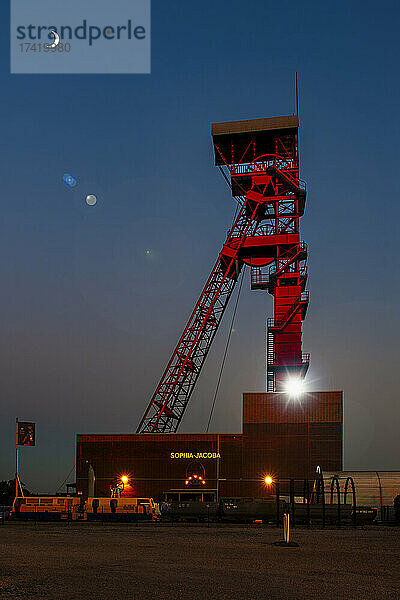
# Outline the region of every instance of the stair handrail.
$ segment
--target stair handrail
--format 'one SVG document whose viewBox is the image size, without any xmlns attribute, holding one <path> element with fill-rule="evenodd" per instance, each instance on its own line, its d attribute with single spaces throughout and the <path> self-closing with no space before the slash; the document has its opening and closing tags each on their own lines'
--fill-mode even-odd
<svg viewBox="0 0 400 600">
<path fill-rule="evenodd" d="M 301 303 L 308 302 L 309 300 L 309 291 L 304 291 L 300 294 L 299 298 L 294 301 L 280 319 L 275 323 L 275 319 L 268 319 L 268 323 L 271 320 L 273 324 L 268 326 L 273 328 L 281 329 L 287 322 L 297 311 L 300 307 Z"/>
<path fill-rule="evenodd" d="M 279 256 L 278 260 L 287 260 L 288 262 L 281 267 L 277 269 L 277 265 L 275 264 L 270 266 L 268 272 L 268 276 L 276 275 L 277 273 L 282 272 L 289 266 L 291 260 L 301 251 L 307 251 L 307 245 L 305 241 L 300 241 L 297 245 L 289 249 L 286 253 L 281 256 Z"/>
</svg>

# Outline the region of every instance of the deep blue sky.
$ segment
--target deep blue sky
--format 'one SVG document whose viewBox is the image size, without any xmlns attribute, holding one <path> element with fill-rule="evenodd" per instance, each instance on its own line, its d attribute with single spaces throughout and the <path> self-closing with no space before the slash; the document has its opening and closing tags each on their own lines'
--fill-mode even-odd
<svg viewBox="0 0 400 600">
<path fill-rule="evenodd" d="M 227 187 L 212 163 L 210 122 L 292 114 L 294 71 L 299 71 L 301 98 L 301 145 L 302 177 L 308 181 L 308 202 L 302 225 L 303 238 L 308 242 L 311 301 L 304 327 L 304 350 L 313 353 L 309 377 L 315 390 L 343 389 L 345 393 L 345 467 L 349 469 L 397 469 L 399 406 L 399 103 L 400 99 L 398 34 L 400 11 L 397 2 L 322 2 L 214 1 L 192 2 L 152 0 L 152 75 L 9 75 L 9 10 L 5 1 L 0 4 L 1 126 L 0 326 L 1 410 L 0 480 L 14 475 L 14 417 L 37 421 L 37 448 L 22 450 L 22 478 L 32 490 L 54 491 L 73 465 L 76 432 L 127 432 L 135 429 L 221 245 L 235 208 Z M 251 291 L 246 278 L 212 428 L 216 431 L 239 431 L 241 422 L 241 392 L 264 389 L 264 322 L 273 309 L 270 295 Z M 204 431 L 231 315 L 227 315 L 186 414 L 180 431 Z M 80 184 L 71 191 L 63 186 L 62 174 L 74 172 Z M 91 192 L 100 199 L 95 207 L 85 206 L 84 197 Z"/>
</svg>

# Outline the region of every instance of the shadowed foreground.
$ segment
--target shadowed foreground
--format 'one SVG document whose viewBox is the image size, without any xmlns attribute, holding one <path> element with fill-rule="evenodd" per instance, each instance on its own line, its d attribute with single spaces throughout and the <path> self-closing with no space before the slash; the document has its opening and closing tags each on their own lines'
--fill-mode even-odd
<svg viewBox="0 0 400 600">
<path fill-rule="evenodd" d="M 7 523 L 0 530 L 0 600 L 24 599 L 107 600 L 111 598 L 136 600 L 151 599 L 230 599 L 235 598 L 308 600 L 319 599 L 400 599 L 400 528 L 383 528 L 328 530 L 295 529 L 292 538 L 300 544 L 299 548 L 277 548 L 271 544 L 282 537 L 282 531 L 273 527 L 253 526 L 235 526 L 145 525 L 58 524 Z"/>
</svg>

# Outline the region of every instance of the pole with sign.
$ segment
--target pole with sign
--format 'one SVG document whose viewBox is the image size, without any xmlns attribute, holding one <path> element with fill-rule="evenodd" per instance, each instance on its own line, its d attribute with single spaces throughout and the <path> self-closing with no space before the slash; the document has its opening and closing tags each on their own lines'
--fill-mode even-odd
<svg viewBox="0 0 400 600">
<path fill-rule="evenodd" d="M 19 446 L 35 446 L 35 423 L 29 422 L 24 422 L 20 421 L 16 417 L 16 465 L 15 484 L 16 498 L 19 497 L 19 491 L 24 498 L 24 495 L 22 485 L 19 476 Z"/>
<path fill-rule="evenodd" d="M 15 497 L 17 498 L 18 496 L 19 486 L 18 482 L 19 478 L 19 465 L 18 444 L 18 418 L 16 418 L 16 441 L 15 445 L 16 449 L 16 464 L 15 485 Z"/>
<path fill-rule="evenodd" d="M 217 436 L 217 454 L 216 475 L 216 503 L 218 507 L 219 499 L 219 486 L 220 466 L 220 437 L 218 433 Z"/>
</svg>

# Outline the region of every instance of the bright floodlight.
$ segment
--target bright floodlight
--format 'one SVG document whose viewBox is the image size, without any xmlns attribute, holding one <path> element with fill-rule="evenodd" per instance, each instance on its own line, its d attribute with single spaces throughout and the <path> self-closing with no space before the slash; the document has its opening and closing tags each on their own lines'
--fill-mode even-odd
<svg viewBox="0 0 400 600">
<path fill-rule="evenodd" d="M 287 394 L 291 397 L 298 398 L 305 390 L 305 386 L 303 380 L 299 378 L 288 378 L 285 384 L 285 390 Z"/>
<path fill-rule="evenodd" d="M 271 476 L 266 476 L 264 479 L 265 484 L 270 485 L 272 484 L 273 480 Z"/>
<path fill-rule="evenodd" d="M 128 476 L 126 475 L 122 475 L 120 479 L 121 479 L 122 483 L 127 483 L 128 481 Z"/>
</svg>

